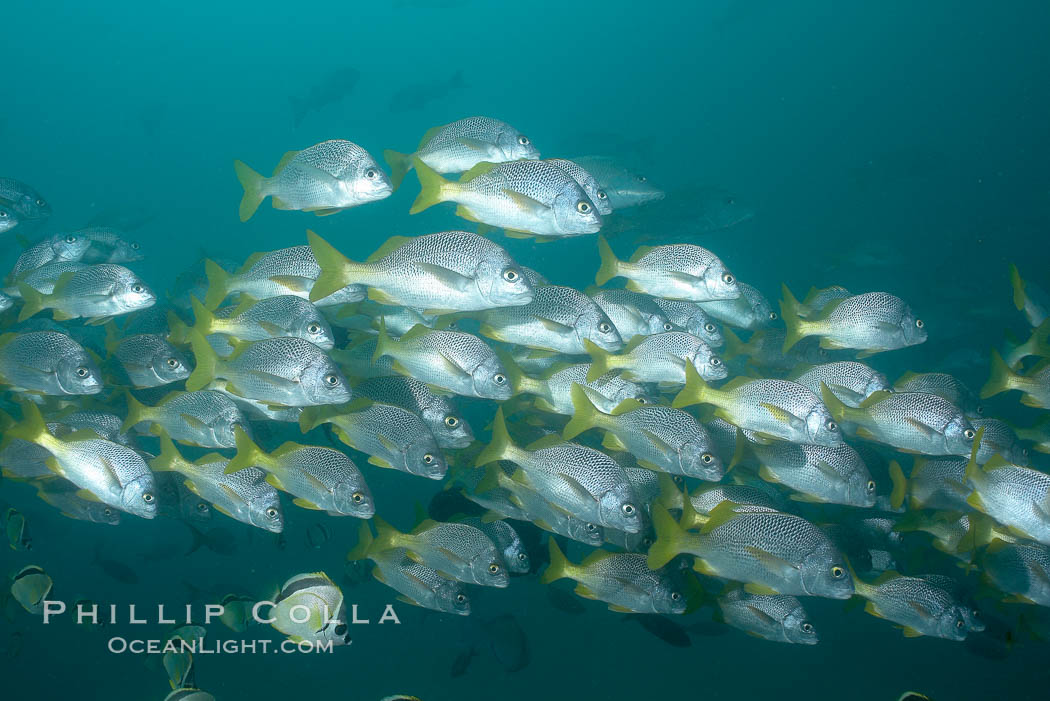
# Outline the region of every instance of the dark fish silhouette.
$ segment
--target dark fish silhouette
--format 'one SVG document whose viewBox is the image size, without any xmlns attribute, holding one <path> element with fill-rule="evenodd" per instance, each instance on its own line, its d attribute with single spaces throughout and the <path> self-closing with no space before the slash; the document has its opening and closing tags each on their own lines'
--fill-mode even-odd
<svg viewBox="0 0 1050 701">
<path fill-rule="evenodd" d="M 436 84 L 422 83 L 409 86 L 400 90 L 393 95 L 389 104 L 389 111 L 394 112 L 401 112 L 421 110 L 428 103 L 446 96 L 455 90 L 467 87 L 463 80 L 461 69 L 446 81 Z"/>
<path fill-rule="evenodd" d="M 293 114 L 293 125 L 297 128 L 309 113 L 322 110 L 330 105 L 340 102 L 352 92 L 360 77 L 360 72 L 350 67 L 337 70 L 321 82 L 311 87 L 305 96 L 289 96 Z"/>
<path fill-rule="evenodd" d="M 692 642 L 685 627 L 663 616 L 652 614 L 638 614 L 624 617 L 624 621 L 631 621 L 639 623 L 645 630 L 666 643 L 675 647 L 692 647 Z"/>
</svg>

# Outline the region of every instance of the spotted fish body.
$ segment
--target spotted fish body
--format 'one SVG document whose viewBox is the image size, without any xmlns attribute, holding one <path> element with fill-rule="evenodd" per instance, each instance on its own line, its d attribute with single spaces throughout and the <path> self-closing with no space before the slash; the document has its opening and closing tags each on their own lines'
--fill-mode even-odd
<svg viewBox="0 0 1050 701">
<path fill-rule="evenodd" d="M 599 248 L 602 264 L 596 277 L 596 283 L 600 286 L 615 277 L 624 277 L 628 279 L 626 286 L 628 290 L 668 299 L 701 302 L 738 299 L 742 293 L 737 281 L 717 255 L 702 247 L 690 244 L 680 244 L 638 248 L 628 262 L 618 260 L 605 240 L 599 236 Z"/>
<path fill-rule="evenodd" d="M 302 245 L 272 251 L 250 260 L 246 268 L 231 276 L 218 265 L 209 261 L 205 263 L 210 285 L 205 304 L 209 309 L 214 309 L 230 294 L 242 293 L 257 300 L 286 295 L 291 295 L 308 299 L 322 271 L 309 245 Z M 344 284 L 311 301 L 319 307 L 356 302 L 365 298 L 366 291 L 363 285 L 353 284 Z"/>
<path fill-rule="evenodd" d="M 425 520 L 409 533 L 400 533 L 378 518 L 376 522 L 378 534 L 372 548 L 378 550 L 403 548 L 418 557 L 422 563 L 450 577 L 466 583 L 503 588 L 508 585 L 508 574 L 502 559 L 491 539 L 478 528 L 462 522 L 441 523 L 429 520 Z"/>
<path fill-rule="evenodd" d="M 812 501 L 843 504 L 863 508 L 875 506 L 876 486 L 864 462 L 856 450 L 847 444 L 834 448 L 820 445 L 798 444 L 777 441 L 769 444 L 754 444 L 749 447 L 761 463 L 760 475 L 765 479 L 782 484 L 802 494 Z"/>
<path fill-rule="evenodd" d="M 1050 605 L 1050 548 L 1032 543 L 1008 543 L 995 539 L 984 554 L 981 562 L 986 575 L 999 589 L 1014 595 L 1018 600 L 1046 607 Z"/>
<path fill-rule="evenodd" d="M 29 273 L 51 263 L 77 262 L 81 260 L 91 244 L 90 240 L 80 236 L 75 232 L 56 234 L 26 249 L 18 258 L 11 272 L 11 280 L 17 280 Z"/>
<path fill-rule="evenodd" d="M 622 338 L 627 342 L 637 335 L 651 335 L 676 330 L 674 326 L 652 297 L 627 290 L 613 289 L 611 290 L 599 290 L 593 294 L 593 300 L 612 321 Z"/>
<path fill-rule="evenodd" d="M 925 343 L 927 334 L 924 323 L 916 317 L 909 306 L 902 299 L 884 292 L 865 293 L 830 303 L 827 308 L 805 319 L 799 318 L 798 303 L 785 286 L 782 310 L 788 329 L 785 350 L 805 336 L 820 336 L 821 347 L 829 349 L 857 349 L 869 354 Z"/>
<path fill-rule="evenodd" d="M 959 408 L 939 396 L 922 393 L 881 393 L 872 395 L 857 409 L 846 407 L 826 390 L 824 397 L 828 406 L 832 407 L 839 422 L 854 427 L 854 432 L 860 437 L 895 447 L 899 449 L 926 455 L 968 455 L 976 433 L 970 422 Z"/>
<path fill-rule="evenodd" d="M 376 579 L 399 592 L 411 603 L 423 607 L 452 614 L 469 615 L 471 611 L 470 601 L 463 584 L 457 581 L 443 577 L 434 569 L 409 558 L 405 549 L 399 548 L 370 554 L 369 557 L 377 564 L 373 574 Z"/>
<path fill-rule="evenodd" d="M 1001 524 L 1008 526 L 1045 545 L 1050 545 L 1050 475 L 1030 468 L 1011 464 L 999 457 L 994 457 L 979 468 L 973 458 L 967 466 L 965 477 L 975 490 L 966 501 L 973 507 L 987 514 Z"/>
<path fill-rule="evenodd" d="M 189 376 L 190 370 L 185 356 L 171 345 L 166 339 L 158 335 L 143 334 L 123 338 L 114 346 L 113 353 L 134 386 L 140 388 L 158 387 L 185 379 Z"/>
<path fill-rule="evenodd" d="M 473 440 L 473 433 L 470 426 L 448 398 L 436 394 L 424 383 L 409 377 L 397 376 L 369 378 L 353 388 L 357 395 L 376 401 L 400 407 L 410 411 L 420 417 L 428 427 L 441 448 L 459 449 L 466 448 Z"/>
<path fill-rule="evenodd" d="M 776 642 L 812 645 L 819 643 L 819 637 L 800 601 L 795 596 L 775 595 L 760 595 L 748 594 L 737 587 L 718 597 L 717 604 L 722 619 L 729 625 L 761 638 Z"/>
<path fill-rule="evenodd" d="M 594 379 L 611 370 L 619 370 L 625 378 L 637 382 L 659 382 L 675 384 L 685 384 L 687 377 L 687 368 L 691 368 L 707 380 L 717 380 L 727 378 L 728 372 L 721 358 L 701 339 L 684 332 L 672 331 L 646 336 L 636 336 L 615 356 L 591 344 L 587 346 L 593 360 L 587 379 Z"/>
<path fill-rule="evenodd" d="M 638 384 L 624 379 L 616 372 L 609 372 L 589 382 L 586 378 L 592 365 L 586 363 L 565 366 L 557 365 L 540 379 L 522 376 L 512 379 L 515 392 L 524 392 L 538 396 L 537 406 L 542 409 L 564 415 L 571 415 L 574 411 L 572 396 L 572 386 L 578 384 L 584 388 L 591 402 L 603 412 L 610 413 L 626 399 L 634 399 L 650 403 L 652 400 L 645 388 Z"/>
<path fill-rule="evenodd" d="M 82 347 L 67 335 L 51 331 L 41 331 L 26 333 L 11 333 L 0 335 L 0 383 L 24 390 L 49 395 L 70 395 L 97 394 L 103 387 L 101 372 L 95 362 Z"/>
<path fill-rule="evenodd" d="M 965 640 L 969 631 L 961 605 L 951 593 L 921 577 L 907 577 L 891 571 L 883 574 L 873 585 L 856 580 L 856 593 L 869 601 L 865 609 L 873 615 L 890 620 L 903 626 L 907 636 L 927 635 L 958 641 Z"/>
<path fill-rule="evenodd" d="M 965 412 L 968 417 L 975 418 L 981 415 L 983 408 L 976 393 L 954 377 L 946 373 L 916 373 L 908 372 L 894 383 L 893 390 L 897 392 L 919 392 L 937 395 L 957 406 Z"/>
<path fill-rule="evenodd" d="M 779 318 L 769 302 L 761 292 L 752 286 L 742 282 L 737 282 L 741 293 L 739 297 L 731 300 L 723 300 L 700 302 L 701 307 L 706 312 L 719 321 L 732 327 L 753 330 L 769 327 Z"/>
<path fill-rule="evenodd" d="M 673 325 L 707 342 L 712 348 L 719 349 L 725 345 L 725 338 L 720 327 L 698 303 L 679 300 L 671 300 L 656 297 L 652 300 L 664 313 Z"/>
<path fill-rule="evenodd" d="M 128 415 L 123 428 L 128 430 L 145 422 L 163 429 L 174 440 L 190 445 L 207 448 L 231 448 L 236 446 L 234 431 L 236 427 L 246 428 L 248 423 L 244 415 L 235 403 L 223 393 L 209 390 L 188 392 L 173 392 L 162 399 L 160 403 L 152 407 L 145 406 L 133 398 L 129 398 Z"/>
<path fill-rule="evenodd" d="M 610 206 L 615 210 L 632 207 L 665 198 L 665 193 L 651 184 L 646 177 L 619 164 L 612 159 L 600 156 L 584 156 L 571 159 L 583 168 L 595 178 L 599 185 L 608 194 Z"/>
<path fill-rule="evenodd" d="M 604 216 L 612 213 L 613 209 L 609 201 L 609 196 L 601 187 L 595 177 L 575 161 L 564 159 L 547 159 L 547 162 L 559 167 L 577 182 L 597 209 L 600 215 Z"/>
<path fill-rule="evenodd" d="M 123 314 L 152 306 L 156 301 L 156 295 L 130 270 L 122 266 L 111 264 L 98 264 L 65 273 L 56 280 L 53 290 L 47 294 L 33 294 L 32 286 L 21 284 L 19 288 L 25 302 L 20 318 L 24 319 L 45 308 L 54 309 L 56 319 L 87 318 L 104 318 Z"/>
<path fill-rule="evenodd" d="M 873 393 L 889 389 L 886 377 L 881 373 L 862 363 L 851 361 L 842 361 L 815 365 L 789 378 L 819 396 L 823 382 L 839 400 L 850 407 L 856 408 Z"/>
<path fill-rule="evenodd" d="M 253 341 L 279 337 L 297 337 L 310 342 L 325 351 L 334 348 L 334 337 L 329 323 L 315 306 L 305 299 L 292 295 L 280 295 L 262 299 L 245 308 L 232 306 L 217 310 L 211 318 L 203 307 L 194 303 L 195 313 L 205 318 L 204 328 L 198 329 L 205 334 L 222 333 L 244 341 Z"/>
</svg>

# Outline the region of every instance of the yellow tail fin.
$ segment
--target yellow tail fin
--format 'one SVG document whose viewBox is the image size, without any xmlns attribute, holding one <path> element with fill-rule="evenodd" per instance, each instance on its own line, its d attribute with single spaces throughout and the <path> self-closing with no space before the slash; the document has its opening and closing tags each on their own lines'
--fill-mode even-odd
<svg viewBox="0 0 1050 701">
<path fill-rule="evenodd" d="M 596 285 L 601 286 L 613 278 L 619 276 L 619 268 L 620 262 L 616 257 L 607 241 L 603 235 L 598 234 L 598 246 L 600 258 L 600 266 L 595 278 Z"/>
<path fill-rule="evenodd" d="M 350 275 L 354 266 L 360 267 L 351 261 L 324 239 L 312 231 L 307 230 L 307 236 L 310 247 L 321 271 L 310 292 L 309 299 L 315 301 L 322 299 L 338 291 L 352 282 Z"/>
<path fill-rule="evenodd" d="M 239 160 L 234 160 L 234 166 L 237 177 L 245 192 L 239 205 L 239 217 L 241 222 L 246 222 L 252 217 L 266 195 L 262 192 L 263 184 L 266 178 Z"/>
<path fill-rule="evenodd" d="M 148 413 L 150 408 L 139 402 L 130 392 L 126 392 L 127 416 L 122 426 L 121 430 L 124 434 L 128 432 L 141 422 L 149 420 Z"/>
<path fill-rule="evenodd" d="M 650 569 L 655 570 L 665 565 L 680 552 L 679 547 L 682 537 L 685 533 L 665 508 L 655 506 L 652 510 L 652 519 L 656 534 L 656 540 L 649 549 L 647 564 Z"/>
<path fill-rule="evenodd" d="M 226 297 L 228 293 L 230 275 L 216 263 L 209 259 L 205 259 L 205 266 L 206 275 L 209 283 L 205 298 L 204 306 L 209 309 L 214 310 L 221 304 Z"/>
<path fill-rule="evenodd" d="M 411 156 L 388 149 L 383 151 L 383 155 L 391 169 L 391 181 L 395 191 L 399 188 L 405 176 L 413 167 Z"/>
<path fill-rule="evenodd" d="M 595 426 L 600 419 L 599 412 L 582 386 L 574 382 L 570 390 L 574 412 L 568 424 L 564 427 L 562 435 L 566 440 L 570 440 L 586 430 Z"/>
<path fill-rule="evenodd" d="M 435 171 L 417 158 L 412 158 L 412 162 L 415 167 L 421 186 L 421 191 L 410 209 L 410 214 L 415 214 L 443 201 L 443 189 L 450 185 L 448 181 Z"/>
<path fill-rule="evenodd" d="M 253 466 L 265 467 L 267 455 L 248 435 L 238 424 L 234 429 L 236 445 L 236 455 L 228 463 L 224 471 L 228 475 Z"/>
<path fill-rule="evenodd" d="M 981 390 L 980 397 L 984 399 L 1009 390 L 1013 388 L 1013 381 L 1016 376 L 1009 368 L 998 351 L 993 350 L 991 354 L 991 366 L 990 377 Z"/>
<path fill-rule="evenodd" d="M 492 426 L 492 438 L 490 442 L 481 452 L 476 459 L 475 466 L 480 467 L 489 463 L 505 459 L 514 445 L 509 434 L 501 407 L 497 411 Z"/>
<path fill-rule="evenodd" d="M 569 576 L 568 571 L 570 564 L 567 558 L 558 546 L 553 536 L 548 539 L 550 558 L 550 563 L 548 567 L 541 577 L 540 581 L 544 584 L 548 584 L 559 579 L 565 578 Z"/>
<path fill-rule="evenodd" d="M 195 367 L 186 381 L 186 391 L 199 391 L 215 379 L 219 361 L 217 354 L 205 338 L 196 329 L 192 329 L 187 333 L 195 361 Z"/>
<path fill-rule="evenodd" d="M 800 305 L 785 283 L 782 287 L 783 298 L 780 303 L 781 314 L 787 329 L 782 351 L 785 353 L 792 347 L 806 336 L 803 320 L 800 313 Z"/>
<path fill-rule="evenodd" d="M 18 289 L 23 301 L 23 305 L 18 316 L 18 322 L 21 322 L 33 316 L 43 310 L 45 306 L 45 299 L 44 295 L 35 289 L 25 284 L 19 284 Z"/>
<path fill-rule="evenodd" d="M 686 382 L 684 388 L 677 394 L 672 402 L 672 408 L 681 408 L 697 404 L 703 403 L 710 388 L 706 382 L 702 379 L 692 363 L 686 363 Z"/>
</svg>

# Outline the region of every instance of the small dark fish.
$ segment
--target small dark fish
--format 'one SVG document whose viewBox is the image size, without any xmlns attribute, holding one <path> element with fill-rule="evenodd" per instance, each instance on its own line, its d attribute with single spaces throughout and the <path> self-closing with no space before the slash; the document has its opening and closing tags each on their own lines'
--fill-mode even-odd
<svg viewBox="0 0 1050 701">
<path fill-rule="evenodd" d="M 692 646 L 692 642 L 685 627 L 663 616 L 652 614 L 639 614 L 626 617 L 622 620 L 638 622 L 644 629 L 671 646 L 684 648 Z"/>
<path fill-rule="evenodd" d="M 485 509 L 479 505 L 465 497 L 460 490 L 443 490 L 434 495 L 428 505 L 427 510 L 429 517 L 439 522 L 453 521 L 453 517 L 460 515 L 473 516 L 480 516 L 485 513 Z"/>
<path fill-rule="evenodd" d="M 329 75 L 321 82 L 312 86 L 305 96 L 289 96 L 293 114 L 293 123 L 296 129 L 310 112 L 319 111 L 328 106 L 342 101 L 352 92 L 360 77 L 360 73 L 356 69 L 348 67 L 336 70 Z"/>
<path fill-rule="evenodd" d="M 312 549 L 319 549 L 325 545 L 330 539 L 330 533 L 326 527 L 320 523 L 315 523 L 307 529 L 306 537 L 307 543 Z"/>
<path fill-rule="evenodd" d="M 453 662 L 450 673 L 453 678 L 463 676 L 467 672 L 472 660 L 477 654 L 476 649 L 472 647 L 460 653 Z"/>
<path fill-rule="evenodd" d="M 446 96 L 452 91 L 466 87 L 461 69 L 445 82 L 435 84 L 429 83 L 422 83 L 408 86 L 395 93 L 390 100 L 389 106 L 390 112 L 402 112 L 422 109 L 428 103 Z"/>
<path fill-rule="evenodd" d="M 547 586 L 546 591 L 548 601 L 556 608 L 566 613 L 573 615 L 579 615 L 585 613 L 585 608 L 578 597 L 567 591 L 561 588 L 553 586 Z"/>
<path fill-rule="evenodd" d="M 359 586 L 369 578 L 370 572 L 370 568 L 363 559 L 355 561 L 346 561 L 344 567 L 344 572 L 341 585 L 345 588 L 351 588 Z"/>
<path fill-rule="evenodd" d="M 236 555 L 237 549 L 234 533 L 222 527 L 216 527 L 204 532 L 188 524 L 192 531 L 194 539 L 190 549 L 185 554 L 190 554 L 203 547 L 217 554 L 228 556 Z"/>
<path fill-rule="evenodd" d="M 100 558 L 100 551 L 96 549 L 94 564 L 98 566 L 106 575 L 115 580 L 124 584 L 130 585 L 139 584 L 139 579 L 136 573 L 128 566 L 114 560 Z"/>
<path fill-rule="evenodd" d="M 503 614 L 483 624 L 483 629 L 488 638 L 491 651 L 506 672 L 514 672 L 525 668 L 531 662 L 531 655 L 527 637 L 524 631 L 513 615 L 509 614 Z"/>
</svg>

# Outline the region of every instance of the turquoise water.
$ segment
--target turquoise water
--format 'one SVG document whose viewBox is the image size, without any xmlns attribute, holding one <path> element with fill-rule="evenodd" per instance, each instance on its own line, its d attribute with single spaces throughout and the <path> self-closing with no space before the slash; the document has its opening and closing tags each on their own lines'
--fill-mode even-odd
<svg viewBox="0 0 1050 701">
<path fill-rule="evenodd" d="M 609 240 L 624 258 L 638 243 L 691 242 L 707 247 L 776 304 L 782 282 L 797 293 L 833 284 L 900 295 L 926 321 L 929 341 L 870 361 L 892 379 L 907 371 L 949 371 L 976 389 L 988 378 L 988 354 L 1010 328 L 1019 337 L 1031 331 L 1012 304 L 1007 266 L 1016 261 L 1028 281 L 1049 290 L 1050 185 L 1046 176 L 1050 7 L 1043 3 L 891 2 L 860 8 L 833 2 L 578 3 L 390 2 L 309 5 L 65 3 L 45 8 L 15 0 L 4 9 L 4 108 L 0 115 L 0 175 L 32 184 L 55 211 L 47 222 L 18 229 L 30 240 L 97 222 L 130 227 L 146 258 L 129 266 L 160 292 L 203 256 L 240 262 L 253 252 L 303 244 L 309 227 L 353 259 L 363 259 L 390 237 L 469 227 L 447 204 L 409 217 L 418 186 L 413 173 L 392 197 L 328 217 L 263 208 L 247 223 L 238 222 L 234 158 L 265 171 L 285 152 L 332 138 L 352 139 L 380 160 L 383 149 L 410 151 L 428 128 L 478 113 L 498 117 L 524 131 L 546 157 L 598 154 L 617 157 L 669 194 L 662 202 L 612 215 Z M 906 639 L 892 625 L 834 600 L 807 598 L 805 604 L 822 637 L 817 647 L 776 645 L 715 625 L 696 625 L 688 648 L 669 646 L 626 617 L 588 600 L 578 615 L 554 607 L 534 572 L 502 590 L 472 589 L 473 613 L 468 619 L 433 613 L 398 602 L 393 591 L 367 577 L 343 591 L 373 623 L 390 602 L 402 624 L 354 626 L 352 646 L 316 655 L 235 654 L 198 656 L 194 679 L 219 700 L 334 693 L 361 700 L 408 692 L 423 699 L 708 697 L 893 699 L 909 688 L 940 698 L 1044 698 L 1049 678 L 1045 667 L 1047 616 L 988 603 L 989 631 L 964 644 L 931 638 Z M 356 542 L 358 522 L 286 506 L 282 538 L 215 515 L 212 522 L 237 549 L 229 556 L 202 549 L 186 557 L 191 531 L 173 520 L 126 519 L 117 529 L 65 519 L 34 497 L 33 488 L 5 479 L 0 500 L 24 513 L 35 543 L 31 553 L 2 549 L 0 565 L 6 573 L 37 563 L 54 579 L 54 596 L 150 608 L 214 602 L 231 592 L 267 598 L 291 575 L 322 570 L 343 583 L 345 552 Z M 163 698 L 170 689 L 158 658 L 106 652 L 111 637 L 162 637 L 170 626 L 125 624 L 84 631 L 63 620 L 45 627 L 11 601 L 0 627 L 0 678 L 11 698 Z M 542 244 L 496 236 L 514 258 L 558 283 L 582 289 L 592 283 L 599 259 L 593 235 Z M 382 518 L 406 529 L 442 485 L 363 465 Z M 297 127 L 292 101 L 350 68 L 358 78 L 346 95 L 305 113 Z M 528 641 L 528 666 L 508 673 L 506 660 L 521 651 L 483 623 L 512 613 Z M 731 199 L 751 216 L 717 231 L 694 226 L 709 199 Z M 1004 394 L 989 401 L 994 414 L 1028 425 L 1040 415 Z M 482 439 L 492 403 L 464 398 L 459 403 Z M 118 582 L 93 559 L 96 552 L 135 571 L 137 583 Z M 272 447 L 299 434 L 270 427 L 257 431 Z M 5 271 L 21 251 L 11 234 L 3 234 Z M 472 647 L 479 651 L 464 673 L 452 676 L 457 657 Z M 308 530 L 320 522 L 331 536 L 318 547 L 308 543 Z M 208 633 L 219 640 L 239 637 L 215 622 Z M 1035 467 L 1050 467 L 1045 455 L 1032 454 Z M 248 636 L 280 638 L 267 627 Z M 617 234 L 616 221 L 637 225 Z M 685 624 L 709 619 L 706 609 Z"/>
</svg>

